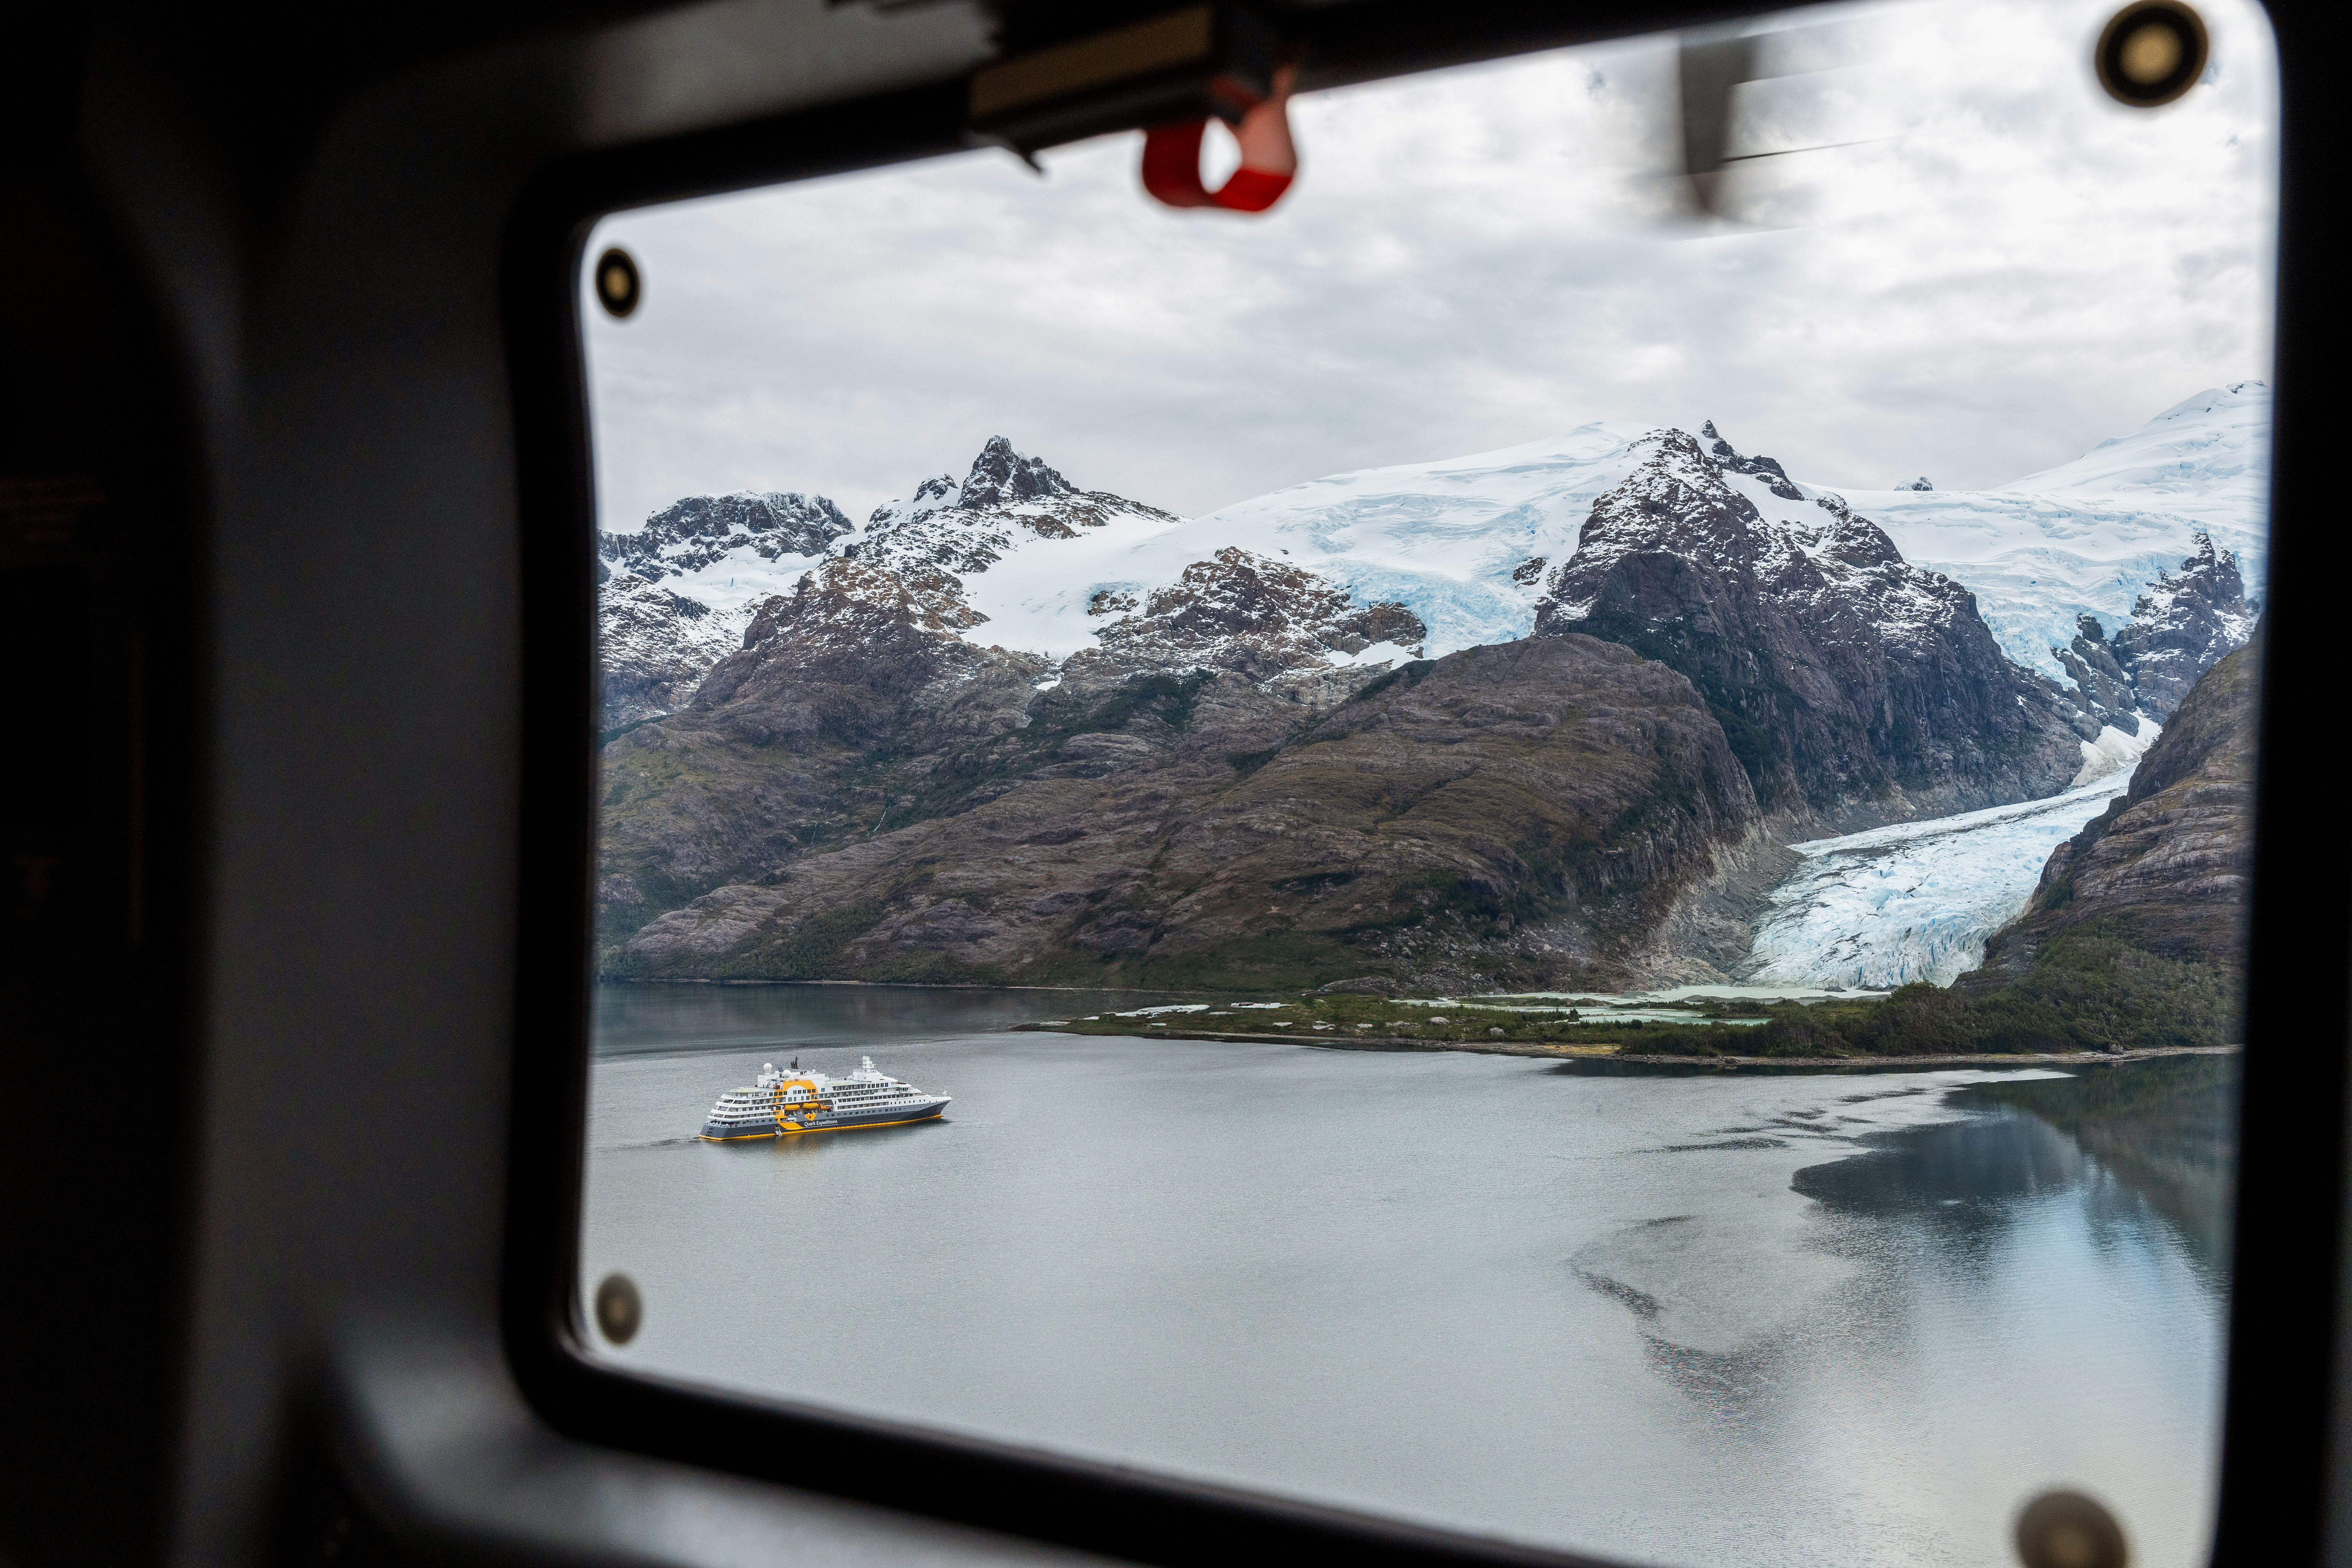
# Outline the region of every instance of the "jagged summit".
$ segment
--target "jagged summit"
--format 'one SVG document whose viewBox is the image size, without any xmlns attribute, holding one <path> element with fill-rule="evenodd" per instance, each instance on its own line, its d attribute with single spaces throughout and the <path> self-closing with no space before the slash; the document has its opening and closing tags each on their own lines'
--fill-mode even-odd
<svg viewBox="0 0 2352 1568">
<path fill-rule="evenodd" d="M 1707 443 L 1706 452 L 1725 468 L 1751 476 L 1766 482 L 1773 494 L 1790 501 L 1805 500 L 1802 490 L 1790 480 L 1780 464 L 1775 459 L 1762 456 L 1742 457 L 1720 434 L 1711 418 L 1702 425 L 1701 435 Z"/>
<path fill-rule="evenodd" d="M 1079 493 L 1075 486 L 1041 458 L 1019 455 L 1005 437 L 994 436 L 986 442 L 961 488 L 957 505 L 967 510 Z"/>
<path fill-rule="evenodd" d="M 961 482 L 944 473 L 924 480 L 908 499 L 877 507 L 856 537 L 841 544 L 841 553 L 932 584 L 924 596 L 952 624 L 975 626 L 1036 601 L 1036 579 L 1063 584 L 1073 575 L 1072 542 L 1160 531 L 1181 521 L 1171 514 L 1108 492 L 1081 490 L 1041 458 L 1024 456 L 1003 436 L 990 437 Z M 1016 647 L 1046 647 L 1034 625 L 1018 622 L 988 634 Z M 1000 593 L 991 573 L 1006 579 Z"/>
<path fill-rule="evenodd" d="M 1083 491 L 1041 458 L 1022 455 L 1005 437 L 988 439 L 962 481 L 945 472 L 922 480 L 908 499 L 883 503 L 871 513 L 861 536 L 844 551 L 890 563 L 920 558 L 967 574 L 983 572 L 1002 559 L 1022 532 L 1039 538 L 1070 539 L 1083 530 L 1102 528 L 1122 515 L 1173 523 L 1175 516 L 1107 491 Z"/>
<path fill-rule="evenodd" d="M 1908 481 L 1896 484 L 1894 489 L 1900 491 L 1914 492 L 1931 492 L 1936 489 L 1931 481 L 1924 475 Z"/>
<path fill-rule="evenodd" d="M 1378 668 L 1421 656 L 1427 628 L 1408 610 L 1394 602 L 1362 605 L 1325 578 L 1286 563 L 1230 546 L 1186 568 L 1176 583 L 1152 592 L 1146 602 L 1103 628 L 1099 647 L 1075 655 L 1066 668 L 1072 679 L 1112 679 L 1144 671 L 1207 668 L 1227 670 L 1260 682 L 1298 670 L 1362 663 Z"/>
<path fill-rule="evenodd" d="M 2248 603 L 2234 552 L 2217 549 L 2210 536 L 2200 530 L 2193 535 L 2193 550 L 2177 570 L 2165 572 L 2138 596 L 2131 620 L 2109 640 L 2101 621 L 2087 614 L 2079 618 L 2077 635 L 2068 646 L 2052 649 L 2105 719 L 2128 733 L 2137 733 L 2137 715 L 2165 722 L 2208 668 L 2251 638 L 2257 611 Z"/>
<path fill-rule="evenodd" d="M 960 482 L 951 471 L 932 475 L 917 485 L 908 500 L 886 502 L 868 517 L 869 529 L 923 520 L 947 509 L 972 512 L 1032 501 L 1082 495 L 1073 484 L 1041 458 L 1022 456 L 1003 435 L 990 437 Z"/>
<path fill-rule="evenodd" d="M 1533 635 L 1583 633 L 1624 645 L 1687 676 L 1722 722 L 1766 809 L 1801 814 L 1906 795 L 1974 805 L 2042 795 L 2063 785 L 2084 762 L 2077 734 L 2055 708 L 2053 694 L 2003 657 L 1964 586 L 1906 562 L 1885 532 L 1832 492 L 1816 497 L 1818 523 L 1767 516 L 1728 474 L 1760 478 L 1760 459 L 1721 457 L 1677 429 L 1645 437 L 1642 459 L 1617 487 L 1595 500 L 1574 553 L 1549 576 Z"/>
<path fill-rule="evenodd" d="M 772 563 L 786 556 L 821 558 L 835 540 L 854 531 L 854 525 L 834 502 L 824 496 L 790 492 L 744 492 L 685 497 L 653 515 L 635 533 L 604 532 L 599 537 L 599 555 L 650 582 L 702 572 L 735 550 Z"/>
</svg>

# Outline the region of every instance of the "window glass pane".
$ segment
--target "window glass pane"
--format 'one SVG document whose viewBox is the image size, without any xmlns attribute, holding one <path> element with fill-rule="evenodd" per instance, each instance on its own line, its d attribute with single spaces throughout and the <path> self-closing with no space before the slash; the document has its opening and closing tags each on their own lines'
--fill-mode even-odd
<svg viewBox="0 0 2352 1568">
<path fill-rule="evenodd" d="M 2276 94 L 2270 34 L 2251 4 L 2203 5 L 2204 68 L 2126 38 L 2111 59 L 2194 83 L 2157 109 L 2110 97 L 2093 65 L 2111 5 L 1928 3 L 1814 9 L 1297 97 L 1298 181 L 1262 216 L 1154 204 L 1130 134 L 1045 153 L 1044 178 L 996 151 L 607 217 L 581 277 L 597 468 L 602 659 L 594 1070 L 580 1300 L 625 1276 L 643 1310 L 591 1337 L 614 1363 L 1634 1561 L 1696 1563 L 1993 1563 L 2031 1499 L 2071 1487 L 2112 1510 L 2144 1564 L 2202 1561 L 2219 1436 L 2257 628 L 2265 558 Z"/>
</svg>

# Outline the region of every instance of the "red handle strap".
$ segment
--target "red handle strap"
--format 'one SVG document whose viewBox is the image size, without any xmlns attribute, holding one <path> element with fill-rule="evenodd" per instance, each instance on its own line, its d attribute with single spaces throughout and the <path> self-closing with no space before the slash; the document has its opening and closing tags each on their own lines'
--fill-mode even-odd
<svg viewBox="0 0 2352 1568">
<path fill-rule="evenodd" d="M 1274 94 L 1248 109 L 1234 133 L 1242 153 L 1242 166 L 1214 193 L 1205 189 L 1200 168 L 1201 145 L 1206 124 L 1205 116 L 1163 122 L 1147 130 L 1140 177 L 1147 191 L 1163 204 L 1176 207 L 1218 206 L 1240 212 L 1261 212 L 1272 206 L 1291 187 L 1298 161 L 1287 120 L 1286 106 L 1291 72 L 1286 68 L 1277 73 Z"/>
</svg>

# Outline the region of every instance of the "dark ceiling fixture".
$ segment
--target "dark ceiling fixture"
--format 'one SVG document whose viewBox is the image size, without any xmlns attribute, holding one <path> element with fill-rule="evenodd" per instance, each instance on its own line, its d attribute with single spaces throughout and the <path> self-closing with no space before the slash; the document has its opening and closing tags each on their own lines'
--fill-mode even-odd
<svg viewBox="0 0 2352 1568">
<path fill-rule="evenodd" d="M 1004 146 L 1028 159 L 1040 149 L 1108 132 L 1215 116 L 1234 126 L 1272 94 L 1281 40 L 1270 22 L 1244 5 L 1202 3 L 1088 35 L 1011 54 L 975 71 L 969 84 L 968 123 L 974 139 Z"/>
</svg>

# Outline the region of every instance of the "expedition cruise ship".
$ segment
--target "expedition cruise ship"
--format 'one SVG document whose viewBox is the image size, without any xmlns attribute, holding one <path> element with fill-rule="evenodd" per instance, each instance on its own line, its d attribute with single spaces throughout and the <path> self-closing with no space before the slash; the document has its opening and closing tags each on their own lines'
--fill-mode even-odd
<svg viewBox="0 0 2352 1568">
<path fill-rule="evenodd" d="M 904 1081 L 880 1072 L 867 1056 L 855 1072 L 838 1079 L 820 1071 L 801 1072 L 795 1058 L 791 1068 L 781 1072 L 771 1063 L 764 1064 L 755 1086 L 726 1091 L 715 1103 L 698 1136 L 707 1141 L 729 1141 L 905 1123 L 939 1118 L 951 1097 L 926 1094 Z"/>
</svg>

